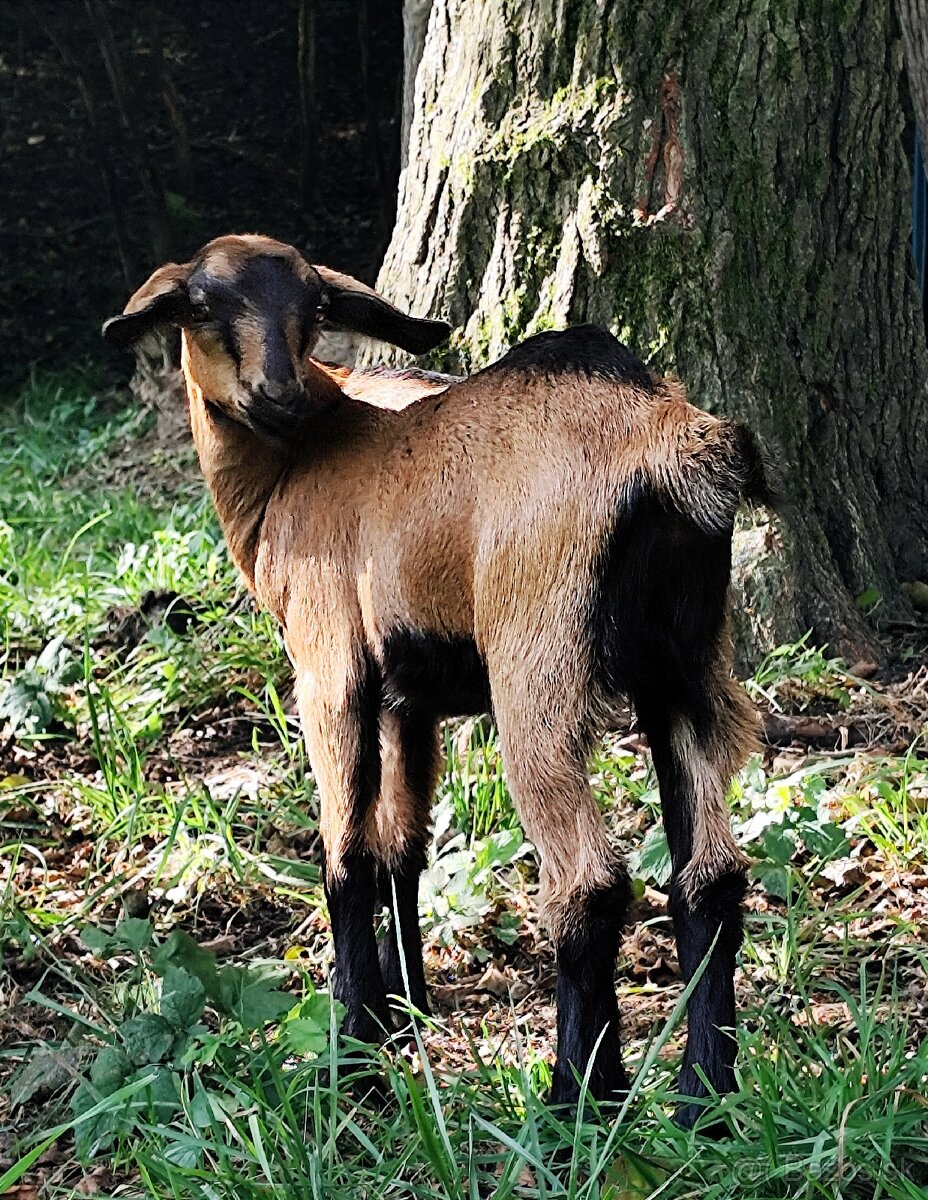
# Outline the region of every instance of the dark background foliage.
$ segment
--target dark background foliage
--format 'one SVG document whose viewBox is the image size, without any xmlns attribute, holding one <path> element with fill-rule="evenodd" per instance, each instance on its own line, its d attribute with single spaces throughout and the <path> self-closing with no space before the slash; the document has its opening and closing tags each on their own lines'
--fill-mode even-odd
<svg viewBox="0 0 928 1200">
<path fill-rule="evenodd" d="M 187 257 L 209 238 L 223 232 L 265 232 L 300 245 L 312 257 L 371 280 L 386 245 L 395 209 L 402 69 L 401 0 L 204 0 L 160 0 L 159 4 L 129 0 L 1 0 L 0 19 L 0 376 L 19 376 L 35 365 L 55 367 L 104 356 L 98 327 L 161 260 Z M 307 120 L 301 120 L 301 79 Z"/>
</svg>

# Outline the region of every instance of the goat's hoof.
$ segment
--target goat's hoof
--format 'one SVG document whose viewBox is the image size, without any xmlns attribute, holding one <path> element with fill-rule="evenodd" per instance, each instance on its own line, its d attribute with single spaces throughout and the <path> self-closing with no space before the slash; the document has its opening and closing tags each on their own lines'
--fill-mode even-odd
<svg viewBox="0 0 928 1200">
<path fill-rule="evenodd" d="M 600 1102 L 621 1103 L 629 1091 L 629 1080 L 621 1064 L 610 1071 L 596 1071 L 591 1075 L 585 1097 Z M 581 1095 L 581 1084 L 570 1067 L 562 1068 L 556 1064 L 548 1105 L 555 1110 L 560 1110 L 566 1115 L 575 1113 L 579 1104 Z"/>
<path fill-rule="evenodd" d="M 422 1029 L 431 1015 L 431 1011 L 427 1001 L 420 1002 L 414 999 L 411 1003 L 413 1011 L 397 1002 L 392 1002 L 390 1011 L 391 1017 L 391 1023 L 390 1027 L 395 1034 L 400 1033 L 411 1032 L 414 1026 Z"/>
<path fill-rule="evenodd" d="M 692 1130 L 699 1119 L 706 1111 L 703 1107 L 692 1104 L 687 1104 L 679 1106 L 674 1115 L 674 1123 L 683 1129 Z M 696 1131 L 698 1135 L 713 1141 L 717 1141 L 733 1137 L 732 1132 L 726 1123 L 720 1120 L 714 1120 L 701 1125 Z"/>
<path fill-rule="evenodd" d="M 688 1130 L 693 1129 L 701 1117 L 707 1117 L 710 1112 L 706 1105 L 690 1102 L 683 1102 L 676 1109 L 673 1119 L 675 1124 L 681 1128 Z M 729 1127 L 723 1120 L 707 1120 L 697 1129 L 698 1135 L 716 1141 L 733 1136 Z"/>
</svg>

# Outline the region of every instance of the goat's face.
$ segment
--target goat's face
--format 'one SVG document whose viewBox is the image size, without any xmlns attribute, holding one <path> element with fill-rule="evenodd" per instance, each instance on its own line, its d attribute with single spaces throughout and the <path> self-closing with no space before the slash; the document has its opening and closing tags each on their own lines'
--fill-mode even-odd
<svg viewBox="0 0 928 1200">
<path fill-rule="evenodd" d="M 446 323 L 409 317 L 360 282 L 323 267 L 310 266 L 294 248 L 269 238 L 253 235 L 221 237 L 207 244 L 189 263 L 163 265 L 130 299 L 123 314 L 105 323 L 103 336 L 116 345 L 129 346 L 157 326 L 174 325 L 183 328 L 184 373 L 208 401 L 235 421 L 269 437 L 288 438 L 307 415 L 312 391 L 306 386 L 311 352 L 325 323 L 390 342 L 417 354 L 433 348 L 448 336 Z"/>
</svg>

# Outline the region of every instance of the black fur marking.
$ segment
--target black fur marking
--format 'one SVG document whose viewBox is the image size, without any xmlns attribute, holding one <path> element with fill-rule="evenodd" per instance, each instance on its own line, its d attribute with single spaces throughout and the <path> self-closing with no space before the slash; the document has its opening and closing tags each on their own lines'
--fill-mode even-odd
<svg viewBox="0 0 928 1200">
<path fill-rule="evenodd" d="M 675 881 L 671 888 L 669 908 L 673 921 L 681 970 L 686 981 L 692 978 L 718 935 L 712 955 L 688 1003 L 688 1036 L 678 1087 L 681 1095 L 699 1097 L 706 1096 L 708 1091 L 694 1069 L 697 1063 L 717 1094 L 731 1092 L 735 1086 L 734 1067 L 737 1043 L 731 1031 L 736 1023 L 734 975 L 737 954 L 742 938 L 741 904 L 746 888 L 746 877 L 738 872 L 721 878 L 702 890 L 698 907 L 695 911 L 689 907 Z M 677 1113 L 678 1123 L 690 1128 L 704 1109 L 698 1105 L 683 1105 Z"/>
<path fill-rule="evenodd" d="M 346 1006 L 345 1033 L 366 1041 L 380 1041 L 380 1026 L 387 1027 L 388 1013 L 386 994 L 380 969 L 373 920 L 377 892 L 374 861 L 366 851 L 356 848 L 344 856 L 338 876 L 332 877 L 324 863 L 323 875 L 330 914 L 335 952 L 335 972 L 334 993 Z M 370 656 L 366 655 L 360 666 L 358 683 L 348 705 L 357 729 L 358 745 L 349 783 L 349 830 L 356 845 L 360 837 L 365 817 L 380 788 L 379 716 L 381 696 L 379 667 Z"/>
<path fill-rule="evenodd" d="M 384 702 L 398 713 L 418 709 L 436 718 L 477 715 L 491 711 L 489 683 L 486 666 L 473 640 L 464 636 L 435 634 L 402 628 L 392 631 L 385 640 L 383 650 Z"/>
<path fill-rule="evenodd" d="M 348 1036 L 377 1044 L 383 1039 L 383 1030 L 390 1028 L 386 992 L 379 962 L 373 920 L 376 895 L 375 867 L 370 855 L 355 852 L 344 859 L 340 876 L 331 880 L 325 870 L 323 874 L 332 930 L 335 953 L 333 993 L 345 1006 L 346 1010 L 342 1031 Z"/>
<path fill-rule="evenodd" d="M 414 354 L 426 353 L 447 339 L 452 328 L 444 321 L 412 317 L 400 311 L 383 298 L 375 294 L 342 289 L 330 283 L 328 287 L 329 303 L 326 313 L 327 322 L 400 347 Z"/>
<path fill-rule="evenodd" d="M 678 1085 L 681 1094 L 700 1098 L 708 1094 L 694 1067 L 698 1064 L 716 1091 L 721 1094 L 733 1090 L 736 1041 L 727 1031 L 735 1026 L 734 970 L 742 935 L 741 903 L 747 883 L 743 872 L 730 873 L 702 888 L 696 906 L 690 906 L 676 881 L 692 855 L 692 793 L 684 763 L 678 762 L 671 741 L 673 714 L 665 707 L 663 712 L 645 710 L 642 722 L 648 737 L 659 782 L 664 825 L 673 864 L 673 878 L 668 906 L 673 922 L 681 971 L 686 981 L 690 981 L 718 935 L 713 952 L 688 1004 L 688 1038 Z M 687 714 L 694 727 L 711 736 L 714 717 L 711 697 L 706 697 L 700 707 Z M 703 1110 L 701 1105 L 682 1105 L 676 1116 L 679 1123 L 690 1128 Z"/>
<path fill-rule="evenodd" d="M 660 787 L 663 817 L 674 869 L 670 903 L 682 973 L 689 981 L 719 933 L 713 954 L 689 1002 L 689 1036 L 679 1084 L 682 1095 L 703 1096 L 707 1094 L 694 1069 L 697 1063 L 719 1093 L 732 1090 L 735 1040 L 720 1028 L 735 1026 L 733 975 L 741 933 L 740 903 L 745 887 L 743 875 L 729 875 L 703 889 L 697 909 L 689 908 L 676 881 L 692 854 L 692 785 L 685 764 L 677 760 L 672 741 L 673 722 L 685 717 L 699 741 L 718 737 L 718 700 L 713 682 L 725 620 L 731 549 L 730 536 L 707 534 L 640 486 L 630 497 L 602 554 L 599 584 L 590 613 L 594 659 L 600 683 L 608 694 L 630 694 L 650 745 Z M 680 1123 L 692 1126 L 701 1111 L 698 1105 L 686 1105 L 677 1113 Z"/>
<path fill-rule="evenodd" d="M 433 793 L 438 775 L 439 755 L 435 732 L 436 717 L 424 706 L 418 707 L 407 704 L 400 710 L 398 716 L 407 787 L 419 804 L 423 821 L 420 869 L 425 867 L 425 844 L 427 837 L 425 825 L 428 821 Z"/>
<path fill-rule="evenodd" d="M 186 289 L 177 288 L 154 298 L 144 310 L 130 314 L 120 314 L 107 320 L 101 330 L 103 338 L 111 345 L 124 349 L 130 347 L 149 331 L 160 326 L 178 325 L 188 322 L 191 314 Z"/>
<path fill-rule="evenodd" d="M 309 307 L 315 308 L 322 295 L 321 285 L 316 287 L 300 278 L 295 272 L 289 260 L 279 256 L 264 254 L 245 259 L 231 287 L 258 312 L 271 313 L 300 312 Z"/>
<path fill-rule="evenodd" d="M 289 347 L 283 332 L 276 322 L 270 321 L 264 324 L 263 342 L 264 354 L 264 372 L 268 381 L 281 384 L 291 384 L 295 379 L 294 370 Z"/>
<path fill-rule="evenodd" d="M 656 389 L 656 382 L 650 371 L 629 349 L 605 329 L 591 324 L 585 324 L 558 331 L 548 331 L 537 334 L 516 345 L 488 369 L 536 369 L 548 374 L 575 373 L 602 377 L 632 386 L 651 395 Z"/>
<path fill-rule="evenodd" d="M 387 933 L 379 947 L 379 960 L 387 995 L 406 996 L 400 952 L 401 943 L 409 987 L 409 998 L 412 1004 L 425 1014 L 430 1013 L 424 972 L 418 902 L 419 878 L 425 863 L 425 846 L 413 848 L 401 867 L 392 874 L 381 866 L 378 871 L 380 902 L 389 913 L 389 925 Z M 396 912 L 394 908 L 393 886 L 394 882 L 396 890 Z M 397 927 L 397 912 L 399 917 L 399 931 Z"/>
<path fill-rule="evenodd" d="M 705 533 L 641 485 L 631 491 L 601 554 L 598 586 L 594 591 L 588 618 L 597 680 L 609 696 L 631 695 L 642 718 L 649 708 L 663 709 L 669 695 L 675 708 L 691 713 L 699 734 L 701 714 L 706 707 L 704 684 L 708 667 L 715 662 L 725 619 L 731 555 L 731 537 Z"/>
<path fill-rule="evenodd" d="M 409 985 L 409 999 L 422 1012 L 429 1013 L 423 963 L 418 904 L 419 877 L 428 860 L 426 850 L 432 796 L 437 777 L 439 760 L 435 718 L 422 709 L 405 707 L 396 717 L 405 771 L 405 783 L 414 800 L 416 832 L 405 849 L 403 859 L 392 874 L 382 865 L 378 871 L 380 901 L 389 914 L 388 931 L 380 946 L 380 962 L 388 995 L 405 995 L 400 947 L 400 938 Z M 393 883 L 395 883 L 399 925 L 394 910 Z"/>
<path fill-rule="evenodd" d="M 233 323 L 223 323 L 218 326 L 219 334 L 224 349 L 235 364 L 237 371 L 241 366 L 241 353 Z"/>
<path fill-rule="evenodd" d="M 590 1074 L 589 1091 L 598 1100 L 616 1099 L 628 1088 L 628 1080 L 622 1065 L 618 1008 L 613 974 L 622 930 L 631 901 L 631 886 L 624 871 L 617 871 L 613 885 L 586 898 L 581 912 L 576 915 L 573 928 L 557 943 L 556 952 L 558 968 L 557 1001 L 558 1048 L 551 1095 L 552 1104 L 576 1104 L 580 1089 L 574 1073 L 582 1079 L 597 1042 L 604 1030 Z"/>
<path fill-rule="evenodd" d="M 351 781 L 353 805 L 352 819 L 358 830 L 370 806 L 379 791 L 381 776 L 379 729 L 382 700 L 382 680 L 380 668 L 377 661 L 365 651 L 357 687 L 350 703 L 352 715 L 356 721 L 358 732 L 358 750 Z"/>
</svg>

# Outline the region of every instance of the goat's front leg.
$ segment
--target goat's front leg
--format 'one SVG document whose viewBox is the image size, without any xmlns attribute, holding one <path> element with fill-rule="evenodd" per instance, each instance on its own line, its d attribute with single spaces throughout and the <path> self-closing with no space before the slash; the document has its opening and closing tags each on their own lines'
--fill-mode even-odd
<svg viewBox="0 0 928 1200">
<path fill-rule="evenodd" d="M 611 845 L 587 779 L 584 739 L 577 727 L 581 706 L 557 697 L 534 694 L 543 678 L 540 672 L 495 686 L 494 702 L 508 782 L 524 828 L 541 855 L 542 901 L 557 960 L 557 1053 L 551 1097 L 552 1104 L 575 1105 L 580 1093 L 579 1079 L 589 1070 L 589 1092 L 597 1100 L 617 1099 L 627 1090 L 628 1080 L 622 1064 L 619 1018 L 614 975 L 622 928 L 631 902 L 630 883 L 623 863 Z"/>
<path fill-rule="evenodd" d="M 342 661 L 329 674 L 306 672 L 298 681 L 298 701 L 308 752 L 320 798 L 320 827 L 324 851 L 324 885 L 332 927 L 335 955 L 333 993 L 347 1008 L 342 1032 L 361 1040 L 378 1043 L 389 1026 L 389 1013 L 374 933 L 374 912 L 377 893 L 376 864 L 365 839 L 365 824 L 379 788 L 380 770 L 379 728 L 380 680 L 376 665 L 363 655 Z"/>
<path fill-rule="evenodd" d="M 708 697 L 717 689 L 722 697 L 707 699 L 703 710 L 689 715 L 666 712 L 641 712 L 659 781 L 663 818 L 673 865 L 669 904 L 683 977 L 688 983 L 709 957 L 688 1004 L 688 1036 L 678 1086 L 683 1096 L 704 1097 L 708 1092 L 697 1067 L 717 1094 L 733 1091 L 736 1042 L 733 1032 L 736 1020 L 734 980 L 737 953 L 743 937 L 741 904 L 746 888 L 745 860 L 733 839 L 725 797 L 730 778 L 743 756 L 741 749 L 748 736 L 748 722 L 734 682 L 727 680 L 703 690 Z M 698 1104 L 683 1104 L 676 1115 L 680 1125 L 691 1127 L 704 1109 Z"/>
</svg>

